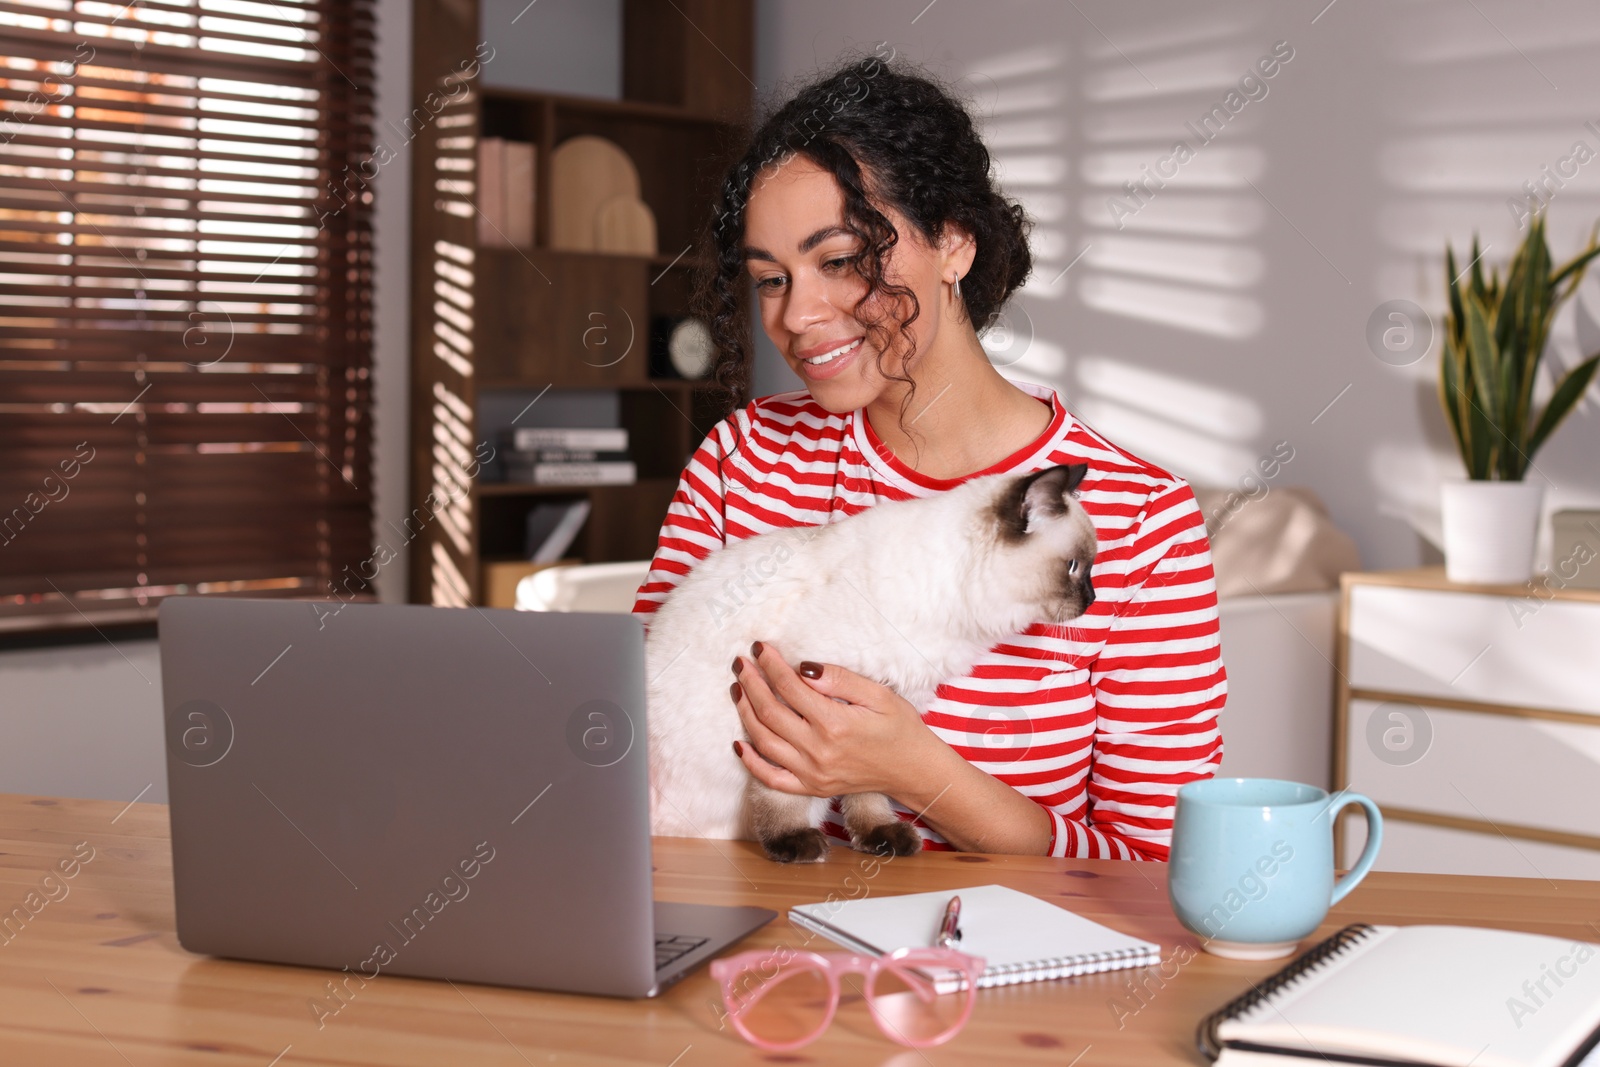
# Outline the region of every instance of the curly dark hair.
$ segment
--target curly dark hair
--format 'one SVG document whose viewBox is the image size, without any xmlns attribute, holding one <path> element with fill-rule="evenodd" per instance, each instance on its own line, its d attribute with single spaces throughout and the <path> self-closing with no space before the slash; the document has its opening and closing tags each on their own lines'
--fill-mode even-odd
<svg viewBox="0 0 1600 1067">
<path fill-rule="evenodd" d="M 925 242 L 935 243 L 953 223 L 975 238 L 975 259 L 959 285 L 964 309 L 976 331 L 987 329 L 1033 268 L 1027 237 L 1031 225 L 1021 205 L 1000 193 L 991 174 L 991 158 L 964 103 L 928 74 L 894 58 L 874 54 L 848 63 L 801 86 L 756 126 L 744 155 L 729 168 L 713 208 L 707 236 L 715 254 L 696 279 L 695 309 L 707 321 L 717 350 L 714 376 L 731 411 L 748 397 L 750 367 L 747 317 L 740 293 L 747 280 L 744 252 L 745 206 L 763 170 L 796 155 L 807 157 L 835 178 L 843 194 L 846 227 L 862 241 L 862 251 L 852 264 L 868 288 L 852 312 L 864 324 L 878 354 L 879 372 L 910 385 L 901 408 L 902 421 L 916 386 L 910 379 L 888 374 L 883 361 L 893 340 L 906 352 L 915 351 L 915 337 L 910 328 L 921 312 L 914 293 L 883 278 L 884 260 L 900 237 L 894 226 L 875 204 L 889 206 L 916 226 Z M 887 314 L 863 319 L 864 308 L 877 293 L 889 296 Z"/>
</svg>

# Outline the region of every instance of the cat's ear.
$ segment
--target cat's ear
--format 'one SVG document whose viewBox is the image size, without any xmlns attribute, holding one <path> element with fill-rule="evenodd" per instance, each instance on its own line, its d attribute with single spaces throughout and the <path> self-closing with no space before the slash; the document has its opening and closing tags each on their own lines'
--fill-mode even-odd
<svg viewBox="0 0 1600 1067">
<path fill-rule="evenodd" d="M 1066 514 L 1069 509 L 1067 497 L 1077 489 L 1087 472 L 1087 464 L 1073 464 L 1052 467 L 1020 477 L 1002 498 L 1000 505 L 1002 528 L 1011 539 L 1019 539 L 1035 529 L 1041 521 Z"/>
<path fill-rule="evenodd" d="M 1022 510 L 1021 519 L 1022 533 L 1029 533 L 1044 518 L 1057 518 L 1067 514 L 1067 495 L 1077 488 L 1088 468 L 1085 464 L 1072 464 L 1072 466 L 1048 467 L 1027 478 L 1027 484 L 1022 493 Z"/>
</svg>

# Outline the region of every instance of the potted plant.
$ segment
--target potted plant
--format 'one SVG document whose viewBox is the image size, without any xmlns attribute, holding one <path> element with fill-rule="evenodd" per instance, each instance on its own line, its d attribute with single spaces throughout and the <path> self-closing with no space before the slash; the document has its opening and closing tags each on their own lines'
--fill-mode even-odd
<svg viewBox="0 0 1600 1067">
<path fill-rule="evenodd" d="M 1446 266 L 1449 301 L 1439 382 L 1441 402 L 1469 478 L 1444 483 L 1441 503 L 1447 577 L 1456 582 L 1523 583 L 1531 578 L 1544 485 L 1523 481 L 1534 455 L 1577 403 L 1595 375 L 1600 353 L 1587 357 L 1558 381 L 1542 411 L 1535 416 L 1532 398 L 1552 319 L 1581 283 L 1590 260 L 1600 253 L 1598 222 L 1584 250 L 1559 267 L 1552 267 L 1542 212 L 1534 215 L 1527 235 L 1511 259 L 1503 286 L 1497 269 L 1485 281 L 1476 234 L 1470 268 L 1458 272 L 1453 250 L 1447 245 Z"/>
</svg>

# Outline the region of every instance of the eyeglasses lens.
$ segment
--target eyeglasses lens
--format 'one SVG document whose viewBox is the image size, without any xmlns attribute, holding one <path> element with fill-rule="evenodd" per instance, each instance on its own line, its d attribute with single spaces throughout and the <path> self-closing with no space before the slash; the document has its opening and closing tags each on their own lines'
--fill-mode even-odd
<svg viewBox="0 0 1600 1067">
<path fill-rule="evenodd" d="M 743 1007 L 739 1017 L 745 1029 L 760 1040 L 777 1045 L 796 1043 L 814 1034 L 823 1024 L 829 1005 L 829 986 L 823 972 L 809 966 L 793 964 L 773 974 L 774 968 L 748 970 L 739 980 L 737 994 Z"/>
<path fill-rule="evenodd" d="M 886 965 L 879 968 L 869 992 L 872 1008 L 885 1032 L 909 1044 L 918 1046 L 937 1043 L 947 1038 L 960 1026 L 974 992 L 970 987 L 951 993 L 935 995 L 931 981 L 906 965 L 894 966 Z"/>
</svg>

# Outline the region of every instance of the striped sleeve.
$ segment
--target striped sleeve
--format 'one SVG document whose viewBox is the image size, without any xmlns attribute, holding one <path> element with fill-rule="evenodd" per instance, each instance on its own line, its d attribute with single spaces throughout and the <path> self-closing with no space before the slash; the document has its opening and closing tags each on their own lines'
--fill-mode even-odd
<svg viewBox="0 0 1600 1067">
<path fill-rule="evenodd" d="M 649 571 L 637 594 L 632 611 L 646 622 L 693 566 L 724 545 L 726 538 L 724 461 L 735 439 L 732 417 L 719 423 L 696 450 L 682 473 L 667 511 Z"/>
<path fill-rule="evenodd" d="M 1202 515 L 1191 489 L 1182 481 L 1150 498 L 1131 547 L 1125 591 L 1089 676 L 1098 712 L 1086 823 L 1065 822 L 1066 842 L 1058 825 L 1051 854 L 1167 860 L 1177 788 L 1188 782 L 1211 777 L 1219 767 L 1223 747 L 1217 719 L 1226 697 L 1226 675 L 1221 656 L 1219 614 L 1210 550 Z"/>
</svg>

